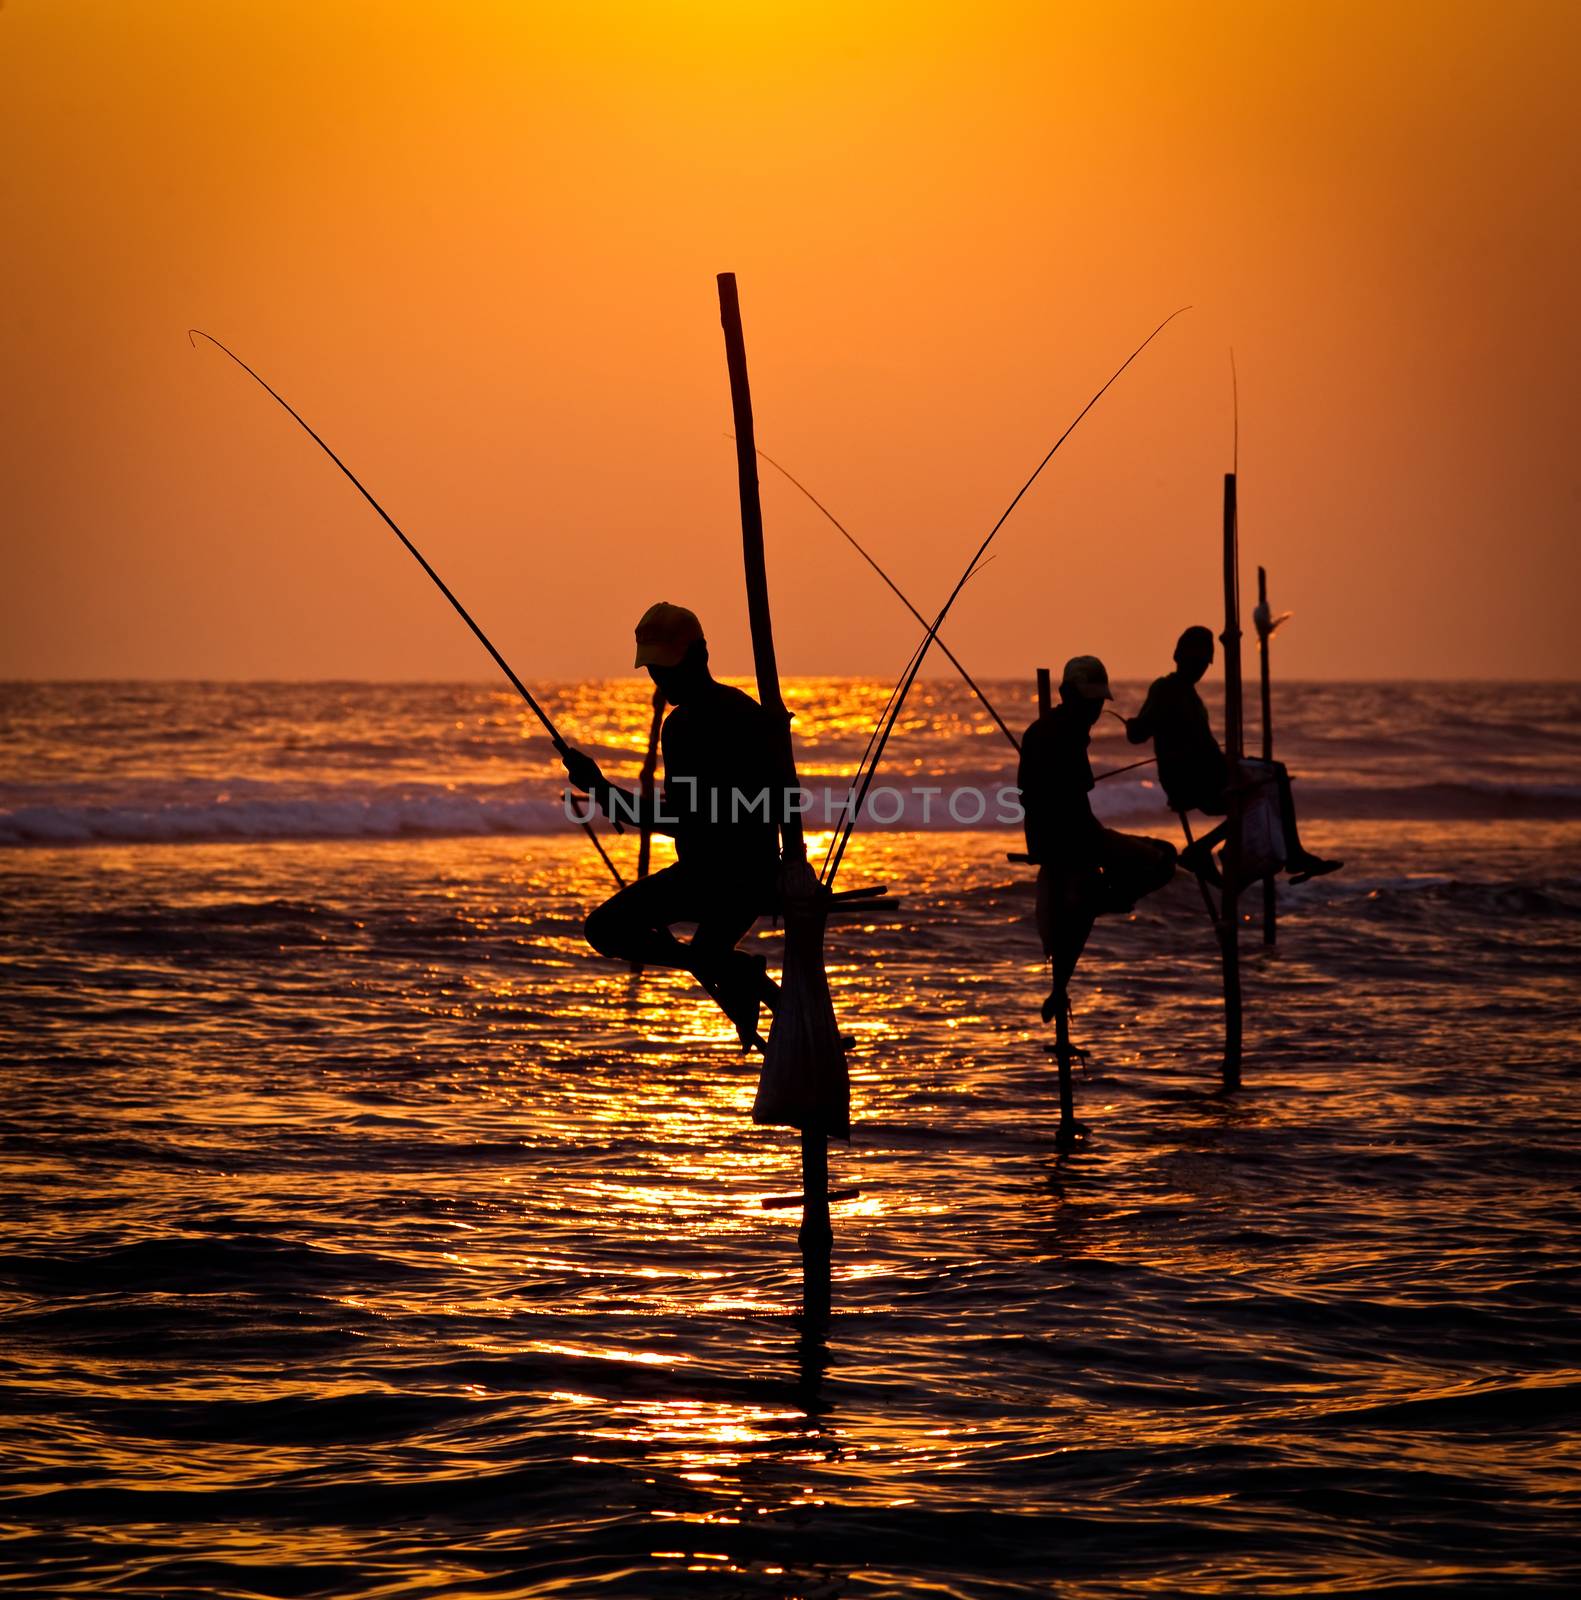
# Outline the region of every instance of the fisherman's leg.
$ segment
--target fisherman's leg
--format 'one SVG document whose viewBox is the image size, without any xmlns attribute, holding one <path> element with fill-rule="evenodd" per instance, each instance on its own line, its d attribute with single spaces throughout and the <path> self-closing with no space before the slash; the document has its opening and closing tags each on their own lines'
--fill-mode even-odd
<svg viewBox="0 0 1581 1600">
<path fill-rule="evenodd" d="M 1058 1068 L 1061 1117 L 1055 1140 L 1065 1149 L 1082 1141 L 1088 1130 L 1074 1118 L 1071 1064 L 1075 1058 L 1086 1059 L 1070 1040 L 1069 984 L 1093 926 L 1093 895 L 1084 888 L 1084 875 L 1077 871 L 1044 865 L 1038 871 L 1036 909 L 1037 924 L 1044 952 L 1051 962 L 1052 987 L 1041 1008 L 1042 1021 L 1056 1023 L 1055 1054 Z"/>
<path fill-rule="evenodd" d="M 1103 895 L 1097 910 L 1101 913 L 1129 912 L 1139 900 L 1165 886 L 1175 875 L 1177 852 L 1167 841 L 1127 834 L 1107 828 L 1102 830 L 1100 845 L 1100 861 L 1103 871 Z"/>
<path fill-rule="evenodd" d="M 1054 963 L 1056 948 L 1054 924 L 1056 912 L 1054 901 L 1056 891 L 1051 867 L 1040 864 L 1036 881 L 1035 920 L 1044 956 L 1051 964 L 1052 985 L 1049 994 L 1041 1005 L 1041 1016 L 1045 1024 L 1052 1020 L 1061 1003 L 1062 992 Z"/>
<path fill-rule="evenodd" d="M 745 1047 L 756 1037 L 760 1006 L 776 1010 L 781 992 L 768 976 L 766 958 L 736 948 L 765 908 L 770 889 L 764 885 L 764 892 L 743 894 L 740 884 L 714 884 L 691 944 L 692 969 L 736 1027 Z"/>
<path fill-rule="evenodd" d="M 588 943 L 601 955 L 646 966 L 659 966 L 691 970 L 693 960 L 688 949 L 669 932 L 671 923 L 691 919 L 699 914 L 682 869 L 673 865 L 625 887 L 588 915 L 584 930 Z"/>
<path fill-rule="evenodd" d="M 1072 1066 L 1076 1059 L 1086 1060 L 1084 1054 L 1071 1040 L 1069 985 L 1093 926 L 1092 914 L 1084 906 L 1070 910 L 1057 927 L 1053 956 L 1053 991 L 1044 1006 L 1044 1021 L 1049 1021 L 1051 1003 L 1056 1029 L 1054 1052 L 1057 1062 L 1060 1103 L 1060 1120 L 1055 1137 L 1060 1147 L 1069 1148 L 1087 1137 L 1088 1129 L 1075 1118 Z"/>
<path fill-rule="evenodd" d="M 1051 990 L 1040 1009 L 1044 1023 L 1069 1015 L 1068 986 L 1091 931 L 1094 915 L 1090 895 L 1083 894 L 1077 874 L 1045 865 L 1039 869 L 1036 906 L 1037 924 L 1044 952 L 1051 962 Z"/>
<path fill-rule="evenodd" d="M 1213 851 L 1226 839 L 1229 829 L 1228 819 L 1218 824 L 1207 833 L 1194 839 L 1185 808 L 1177 810 L 1188 842 L 1187 848 L 1179 854 L 1179 864 L 1205 882 L 1219 886 L 1222 880 L 1213 859 Z"/>
<path fill-rule="evenodd" d="M 759 1002 L 775 1006 L 780 990 L 767 978 L 765 959 L 737 949 L 739 942 L 750 930 L 760 914 L 756 905 L 736 904 L 715 909 L 699 924 L 691 944 L 694 967 L 700 977 L 723 984 L 741 985 L 744 974 L 756 974 L 750 987 Z"/>
<path fill-rule="evenodd" d="M 1291 781 L 1284 763 L 1272 763 L 1276 778 L 1282 826 L 1285 839 L 1287 862 L 1295 862 L 1307 854 L 1299 838 L 1299 832 Z"/>
<path fill-rule="evenodd" d="M 1344 865 L 1341 861 L 1321 858 L 1307 850 L 1300 841 L 1292 787 L 1287 768 L 1281 763 L 1273 763 L 1277 779 L 1282 825 L 1286 846 L 1286 870 L 1294 884 L 1338 870 Z"/>
</svg>

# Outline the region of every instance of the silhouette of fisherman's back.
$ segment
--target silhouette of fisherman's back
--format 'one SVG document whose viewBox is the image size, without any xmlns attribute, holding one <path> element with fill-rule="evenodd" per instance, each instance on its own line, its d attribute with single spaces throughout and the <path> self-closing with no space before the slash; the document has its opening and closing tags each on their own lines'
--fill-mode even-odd
<svg viewBox="0 0 1581 1600">
<path fill-rule="evenodd" d="M 1181 634 L 1174 651 L 1175 670 L 1153 681 L 1139 714 L 1126 720 L 1127 737 L 1134 745 L 1153 740 L 1160 780 L 1170 808 L 1184 817 L 1193 810 L 1214 817 L 1228 814 L 1229 767 L 1196 686 L 1215 656 L 1213 634 L 1205 625 L 1193 625 Z M 1282 763 L 1245 763 L 1270 774 L 1277 792 L 1285 849 L 1285 865 L 1295 883 L 1340 869 L 1343 863 L 1314 855 L 1301 844 L 1289 775 Z M 1227 834 L 1227 824 L 1222 824 L 1195 841 L 1181 857 L 1182 865 L 1211 882 L 1220 881 L 1211 853 Z"/>
<path fill-rule="evenodd" d="M 778 827 L 784 799 L 776 793 L 773 729 L 768 715 L 751 696 L 712 677 L 702 625 L 688 609 L 660 601 L 638 622 L 636 664 L 645 668 L 672 708 L 661 727 L 664 785 L 653 805 L 609 782 L 592 759 L 575 750 L 564 757 L 571 784 L 590 795 L 609 817 L 674 836 L 677 863 L 621 890 L 588 916 L 585 935 L 598 953 L 634 964 L 679 968 L 693 973 L 736 1025 L 745 1046 L 755 1038 L 760 1004 L 775 1005 L 778 989 L 767 979 L 765 963 L 734 948 L 756 919 L 774 908 L 779 860 Z M 688 945 L 676 939 L 670 928 L 681 921 L 698 925 Z"/>
<path fill-rule="evenodd" d="M 1126 721 L 1127 737 L 1133 744 L 1153 740 L 1160 784 L 1173 811 L 1211 811 L 1221 806 L 1228 778 L 1227 761 L 1211 727 L 1208 711 L 1196 687 L 1196 679 L 1178 669 L 1152 682 L 1140 713 Z M 1181 661 L 1180 651 L 1201 653 L 1205 634 L 1207 662 L 1212 659 L 1212 637 L 1206 628 L 1188 628 L 1177 648 L 1177 662 Z"/>
</svg>

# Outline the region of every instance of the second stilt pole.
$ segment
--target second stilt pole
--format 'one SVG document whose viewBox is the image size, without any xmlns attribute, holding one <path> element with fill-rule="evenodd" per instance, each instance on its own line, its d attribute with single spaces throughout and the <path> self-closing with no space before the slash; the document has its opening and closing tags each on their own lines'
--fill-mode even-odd
<svg viewBox="0 0 1581 1600">
<path fill-rule="evenodd" d="M 1075 1053 L 1070 1039 L 1070 1007 L 1068 984 L 1060 979 L 1060 958 L 1057 953 L 1050 956 L 1052 991 L 1055 995 L 1055 1022 L 1056 1036 L 1054 1050 L 1058 1072 L 1061 1133 L 1073 1142 L 1078 1126 L 1074 1115 L 1072 1065 Z M 1041 667 L 1035 670 L 1039 718 L 1048 716 L 1053 708 L 1052 669 Z M 1055 909 L 1051 906 L 1049 912 L 1051 933 Z M 1045 869 L 1039 866 L 1040 875 Z"/>
<path fill-rule="evenodd" d="M 1231 1089 L 1240 1085 L 1242 1056 L 1242 1003 L 1239 964 L 1239 890 L 1242 867 L 1242 794 L 1243 720 L 1240 612 L 1238 583 L 1237 496 L 1236 473 L 1225 474 L 1223 508 L 1223 573 L 1226 625 L 1222 637 L 1225 680 L 1225 750 L 1227 774 L 1228 828 L 1225 843 L 1220 929 L 1225 1005 L 1225 1038 L 1222 1077 L 1224 1088 Z"/>
</svg>

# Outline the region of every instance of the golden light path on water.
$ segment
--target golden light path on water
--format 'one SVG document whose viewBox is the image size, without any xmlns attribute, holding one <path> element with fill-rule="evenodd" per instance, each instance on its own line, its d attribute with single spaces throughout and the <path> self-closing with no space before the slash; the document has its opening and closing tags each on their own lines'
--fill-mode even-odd
<svg viewBox="0 0 1581 1600">
<path fill-rule="evenodd" d="M 826 1339 L 798 1325 L 797 1211 L 761 1207 L 799 1186 L 795 1135 L 750 1123 L 757 1064 L 685 974 L 628 971 L 587 952 L 580 921 L 609 887 L 604 867 L 577 834 L 111 845 L 8 853 L 5 1017 L 17 1041 L 3 1177 L 30 1219 L 0 1289 L 8 1320 L 11 1559 L 72 1593 L 147 1570 L 152 1593 L 472 1595 L 1075 1595 L 1517 1590 L 1551 1573 L 1577 1503 L 1573 1302 L 1576 974 L 1581 823 L 1318 816 L 1312 827 L 1346 872 L 1285 894 L 1280 951 L 1247 944 L 1248 1082 L 1238 1097 L 1214 1096 L 1221 1024 L 1216 955 L 1193 887 L 1182 882 L 1098 929 L 1077 981 L 1078 1112 L 1094 1129 L 1089 1150 L 1060 1155 L 1029 880 L 1008 833 L 858 831 L 841 883 L 892 885 L 903 903 L 830 929 L 830 981 L 852 1050 L 854 1139 L 832 1148 L 832 1179 L 862 1192 L 835 1208 L 834 1317 Z M 872 695 L 817 692 L 799 713 L 822 766 L 865 738 Z M 625 777 L 647 730 L 640 685 L 628 686 L 604 725 Z M 486 733 L 516 740 L 517 712 L 495 699 L 446 719 Z M 379 746 L 320 707 L 294 735 Z M 991 772 L 1004 759 L 988 739 L 944 752 L 957 771 Z M 560 696 L 567 725 L 596 726 L 593 691 Z M 763 922 L 749 938 L 777 966 L 780 936 Z M 609 841 L 624 871 L 636 852 L 630 834 Z"/>
</svg>

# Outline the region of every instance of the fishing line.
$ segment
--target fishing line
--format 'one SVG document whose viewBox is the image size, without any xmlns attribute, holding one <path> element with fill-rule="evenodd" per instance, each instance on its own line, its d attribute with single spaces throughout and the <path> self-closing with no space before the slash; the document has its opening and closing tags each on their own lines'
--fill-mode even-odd
<svg viewBox="0 0 1581 1600">
<path fill-rule="evenodd" d="M 898 693 L 899 683 L 897 679 L 870 732 L 867 743 L 850 780 L 846 794 L 832 823 L 831 834 L 820 873 L 820 880 L 826 871 L 842 825 L 848 818 L 862 775 L 879 733 Z M 916 659 L 918 651 L 914 650 L 912 657 L 908 659 L 907 670 Z"/>
<path fill-rule="evenodd" d="M 1136 348 L 1092 397 L 1060 436 L 1015 496 L 984 539 L 926 635 L 902 684 L 900 695 L 881 738 L 857 802 L 857 814 L 878 763 L 921 662 L 954 602 L 997 533 L 1061 446 L 1101 397 L 1167 325 L 1190 306 L 1179 308 L 1163 320 Z M 825 878 L 827 885 L 832 885 L 854 826 L 854 817 L 849 819 Z"/>
<path fill-rule="evenodd" d="M 848 821 L 852 814 L 849 809 L 851 801 L 864 772 L 886 718 L 900 691 L 901 684 L 920 662 L 920 657 L 926 646 L 926 637 L 914 651 L 901 678 L 897 680 L 869 736 L 867 745 L 852 777 L 847 796 L 840 809 L 840 818 L 835 824 L 820 873 L 828 867 L 830 855 L 835 847 L 841 823 Z M 967 576 L 974 577 L 997 557 L 989 556 L 978 563 Z"/>
</svg>

